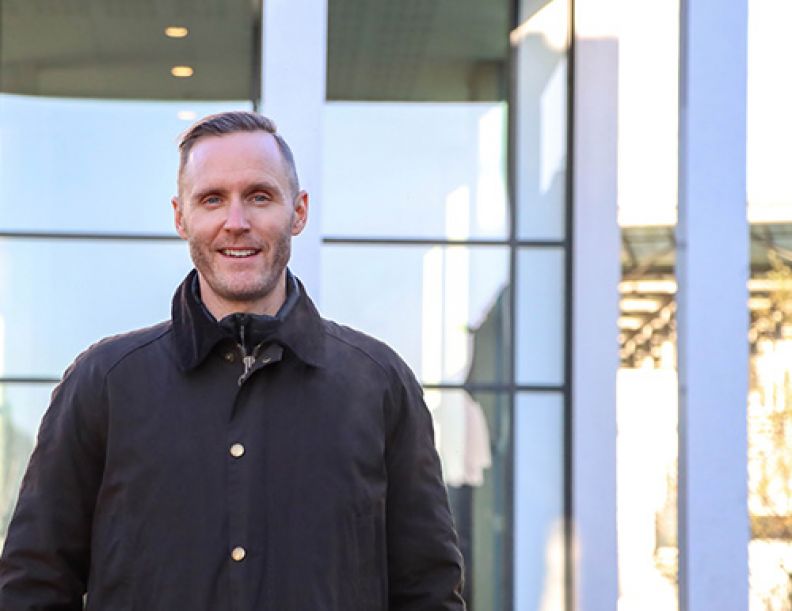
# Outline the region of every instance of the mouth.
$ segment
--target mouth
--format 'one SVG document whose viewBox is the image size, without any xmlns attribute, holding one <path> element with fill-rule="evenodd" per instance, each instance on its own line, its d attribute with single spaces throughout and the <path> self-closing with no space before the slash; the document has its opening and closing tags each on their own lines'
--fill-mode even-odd
<svg viewBox="0 0 792 611">
<path fill-rule="evenodd" d="M 235 258 L 246 258 L 251 257 L 257 255 L 260 251 L 260 249 L 248 248 L 223 248 L 218 251 L 224 256 Z"/>
</svg>

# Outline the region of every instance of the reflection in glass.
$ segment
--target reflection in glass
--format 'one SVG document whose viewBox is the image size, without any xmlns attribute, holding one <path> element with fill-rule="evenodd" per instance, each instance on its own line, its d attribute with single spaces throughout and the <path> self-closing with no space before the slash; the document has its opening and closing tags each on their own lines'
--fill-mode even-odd
<svg viewBox="0 0 792 611">
<path fill-rule="evenodd" d="M 558 385 L 564 382 L 564 322 L 565 318 L 564 293 L 564 250 L 559 248 L 525 248 L 518 251 L 517 268 L 517 311 L 516 315 L 517 381 L 522 384 Z"/>
<path fill-rule="evenodd" d="M 426 390 L 425 398 L 434 420 L 436 442 L 443 466 L 444 477 L 465 563 L 465 597 L 470 611 L 498 611 L 508 608 L 506 597 L 509 564 L 507 556 L 509 552 L 508 534 L 504 527 L 508 521 L 508 475 L 510 467 L 510 401 L 507 393 L 471 393 L 461 390 Z"/>
<path fill-rule="evenodd" d="M 476 377 L 476 381 L 503 382 L 508 381 L 508 317 L 506 313 L 508 299 L 504 298 L 508 281 L 508 249 L 504 247 L 481 247 L 324 245 L 322 261 L 322 311 L 325 316 L 364 331 L 386 342 L 403 357 L 423 383 L 460 382 Z M 478 363 L 476 350 L 481 350 L 487 361 Z"/>
<path fill-rule="evenodd" d="M 434 0 L 430 2 L 371 2 L 367 0 L 328 0 L 328 30 L 327 99 L 332 100 L 366 100 L 423 102 L 492 101 L 505 99 L 508 79 L 508 51 L 507 38 L 511 9 L 510 3 L 503 0 L 484 2 L 477 0 Z"/>
<path fill-rule="evenodd" d="M 413 237 L 462 240 L 472 238 L 505 238 L 507 229 L 506 168 L 505 158 L 507 113 L 505 102 L 426 104 L 389 103 L 370 104 L 328 103 L 325 110 L 322 231 L 326 236 Z"/>
<path fill-rule="evenodd" d="M 2 545 L 16 501 L 21 480 L 34 445 L 39 422 L 49 403 L 49 397 L 54 386 L 50 384 L 0 384 L 0 545 Z"/>
<path fill-rule="evenodd" d="M 170 302 L 176 287 L 191 268 L 186 245 L 180 242 L 40 240 L 36 239 L 1 239 L 0 244 L 0 319 L 5 329 L 5 344 L 2 349 L 5 371 L 1 375 L 58 377 L 79 352 L 102 337 L 152 324 L 170 317 Z"/>
<path fill-rule="evenodd" d="M 564 473 L 564 420 L 563 397 L 560 393 L 518 393 L 514 414 L 514 437 L 519 440 L 514 449 L 515 532 L 514 537 L 515 610 L 555 611 L 564 608 L 564 558 L 565 554 L 563 489 Z"/>
<path fill-rule="evenodd" d="M 515 120 L 515 175 L 518 236 L 523 239 L 563 239 L 565 234 L 567 144 L 567 69 L 569 0 L 522 0 L 518 5 L 518 26 L 511 33 L 511 43 L 516 49 L 516 101 L 518 109 Z"/>
<path fill-rule="evenodd" d="M 0 226 L 1 230 L 145 233 L 174 234 L 170 198 L 176 194 L 177 151 L 175 138 L 197 117 L 222 110 L 251 108 L 250 102 L 209 103 L 205 102 L 113 101 L 43 98 L 7 95 L 0 95 Z"/>
<path fill-rule="evenodd" d="M 55 3 L 20 0 L 3 0 L 0 24 L 0 91 L 15 94 L 80 98 L 228 100 L 248 98 L 254 87 L 260 19 L 260 3 L 247 0 L 225 0 L 221 3 L 184 3 L 178 0 L 160 0 L 155 4 L 96 2 Z M 192 70 L 192 78 L 173 78 L 171 69 L 186 62 Z M 186 36 L 176 39 L 166 35 L 166 26 L 186 26 Z"/>
</svg>

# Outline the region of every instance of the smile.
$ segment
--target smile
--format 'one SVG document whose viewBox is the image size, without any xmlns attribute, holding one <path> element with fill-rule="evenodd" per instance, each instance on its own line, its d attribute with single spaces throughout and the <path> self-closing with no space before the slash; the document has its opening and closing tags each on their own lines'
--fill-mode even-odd
<svg viewBox="0 0 792 611">
<path fill-rule="evenodd" d="M 252 256 L 258 253 L 260 251 L 256 249 L 221 249 L 220 251 L 222 255 L 238 258 L 242 258 Z"/>
</svg>

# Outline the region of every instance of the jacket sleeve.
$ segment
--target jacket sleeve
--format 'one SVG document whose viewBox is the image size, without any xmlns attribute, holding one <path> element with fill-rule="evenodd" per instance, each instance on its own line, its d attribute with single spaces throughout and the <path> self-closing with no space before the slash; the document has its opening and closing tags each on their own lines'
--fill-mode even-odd
<svg viewBox="0 0 792 611">
<path fill-rule="evenodd" d="M 26 471 L 0 560 L 0 608 L 4 611 L 76 611 L 82 609 L 90 562 L 91 526 L 96 497 L 102 476 L 104 449 L 102 417 L 104 392 L 102 378 L 91 371 L 91 365 L 77 360 L 53 392 L 51 403 L 40 425 L 36 445 Z"/>
<path fill-rule="evenodd" d="M 386 465 L 388 474 L 387 513 L 388 562 L 390 611 L 462 611 L 466 607 L 461 597 L 462 581 L 462 560 L 449 508 L 447 493 L 443 482 L 440 463 L 435 447 L 431 416 L 423 400 L 422 390 L 411 374 L 407 374 L 407 379 L 395 393 L 394 401 L 396 408 L 391 415 L 386 442 Z"/>
</svg>

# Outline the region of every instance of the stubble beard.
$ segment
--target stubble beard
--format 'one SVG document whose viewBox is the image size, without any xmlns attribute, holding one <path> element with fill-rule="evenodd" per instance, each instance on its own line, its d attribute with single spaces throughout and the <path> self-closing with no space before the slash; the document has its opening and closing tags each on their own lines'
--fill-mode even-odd
<svg viewBox="0 0 792 611">
<path fill-rule="evenodd" d="M 191 258 L 196 268 L 213 292 L 219 297 L 226 301 L 233 303 L 248 303 L 260 300 L 271 294 L 275 289 L 290 258 L 291 244 L 291 235 L 286 231 L 278 236 L 277 241 L 270 245 L 265 243 L 262 247 L 263 256 L 268 259 L 267 264 L 261 271 L 260 276 L 244 283 L 235 281 L 233 276 L 228 277 L 222 272 L 217 272 L 210 260 L 215 255 L 207 250 L 203 246 L 192 240 L 188 241 Z"/>
</svg>

